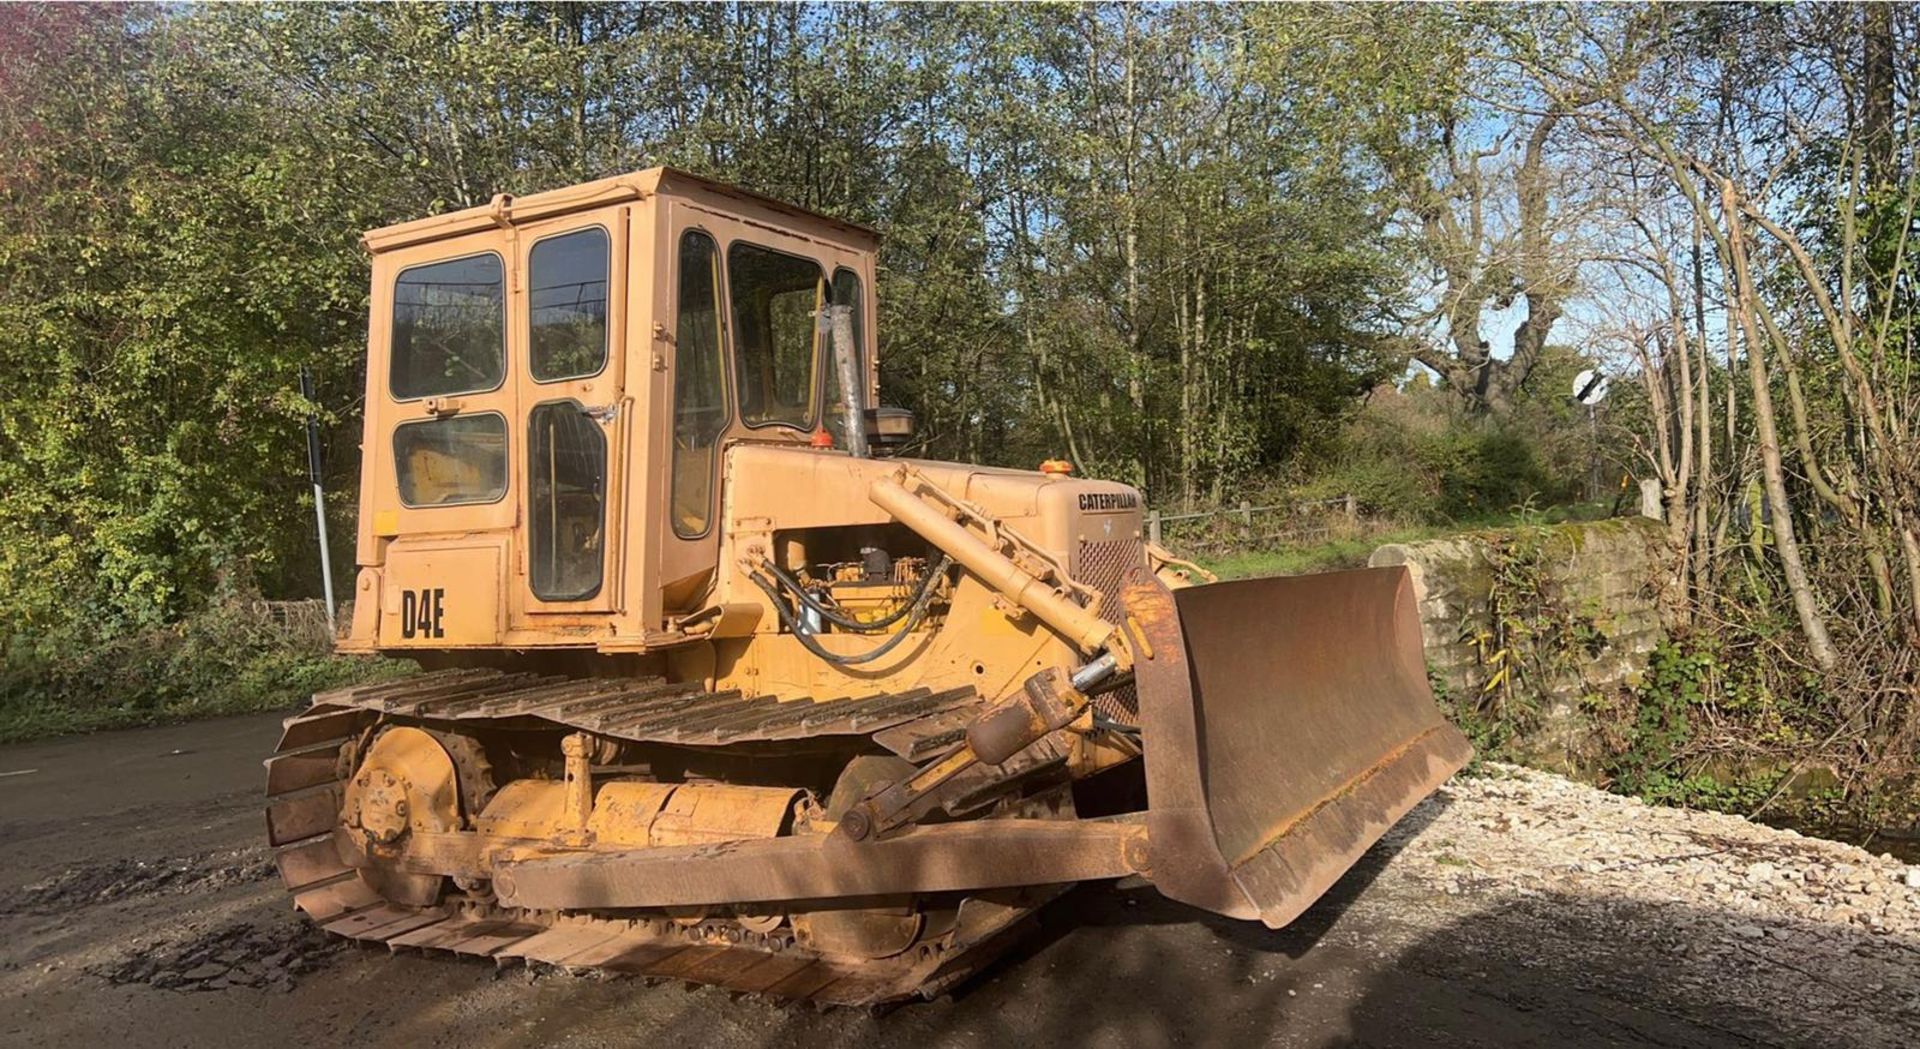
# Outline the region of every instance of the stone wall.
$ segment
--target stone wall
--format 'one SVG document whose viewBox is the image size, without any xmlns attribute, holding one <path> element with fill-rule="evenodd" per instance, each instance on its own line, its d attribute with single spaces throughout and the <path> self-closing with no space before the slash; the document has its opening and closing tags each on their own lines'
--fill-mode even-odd
<svg viewBox="0 0 1920 1049">
<path fill-rule="evenodd" d="M 1439 684 L 1458 698 L 1482 696 L 1503 660 L 1519 658 L 1525 669 L 1515 678 L 1518 697 L 1533 709 L 1533 727 L 1515 743 L 1528 763 L 1574 771 L 1588 769 L 1597 755 L 1592 726 L 1580 709 L 1583 698 L 1637 685 L 1649 654 L 1664 637 L 1660 600 L 1667 572 L 1662 555 L 1664 526 L 1646 518 L 1614 518 L 1606 521 L 1469 533 L 1425 542 L 1381 546 L 1370 557 L 1371 566 L 1407 565 L 1414 579 L 1429 664 Z M 1507 608 L 1520 607 L 1530 627 L 1475 642 L 1475 634 L 1494 633 L 1492 609 L 1496 590 Z"/>
</svg>

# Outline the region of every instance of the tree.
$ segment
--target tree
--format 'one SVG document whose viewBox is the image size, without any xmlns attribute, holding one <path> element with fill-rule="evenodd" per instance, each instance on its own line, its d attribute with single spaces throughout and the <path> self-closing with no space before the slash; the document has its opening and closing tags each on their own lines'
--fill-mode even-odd
<svg viewBox="0 0 1920 1049">
<path fill-rule="evenodd" d="M 1289 84 L 1256 77 L 1239 9 L 504 5 L 9 9 L 0 78 L 10 150 L 0 193 L 0 248 L 10 279 L 0 290 L 0 480 L 0 608 L 10 631 L 38 632 L 78 622 L 107 632 L 175 619 L 224 587 L 299 594 L 312 585 L 299 430 L 311 406 L 294 391 L 300 366 L 315 370 L 328 431 L 336 535 L 351 535 L 368 272 L 357 238 L 366 228 L 662 162 L 881 227 L 882 390 L 921 417 L 923 455 L 1028 466 L 1066 451 L 1085 469 L 1141 483 L 1155 500 L 1202 501 L 1310 454 L 1359 395 L 1395 366 L 1379 329 L 1399 286 L 1386 252 L 1385 218 L 1316 128 L 1299 122 Z"/>
<path fill-rule="evenodd" d="M 1578 240 L 1591 208 L 1587 189 L 1556 156 L 1568 112 L 1501 74 L 1503 50 L 1539 30 L 1514 10 L 1407 5 L 1348 5 L 1307 9 L 1268 7 L 1255 16 L 1267 69 L 1311 65 L 1304 96 L 1332 134 L 1351 145 L 1350 159 L 1375 171 L 1382 200 L 1393 210 L 1405 247 L 1419 258 L 1418 276 L 1427 284 L 1392 325 L 1400 352 L 1434 372 L 1462 407 L 1475 414 L 1506 415 L 1537 363 L 1578 284 L 1586 250 Z M 1520 310 L 1504 347 L 1488 329 L 1488 311 Z"/>
</svg>

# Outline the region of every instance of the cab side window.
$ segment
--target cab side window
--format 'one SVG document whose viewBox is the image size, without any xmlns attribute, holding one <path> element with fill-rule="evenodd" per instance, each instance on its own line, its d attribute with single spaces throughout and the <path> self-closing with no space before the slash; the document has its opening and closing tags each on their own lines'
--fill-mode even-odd
<svg viewBox="0 0 1920 1049">
<path fill-rule="evenodd" d="M 675 334 L 673 445 L 671 464 L 671 513 L 676 534 L 691 539 L 707 533 L 712 512 L 718 439 L 728 422 L 721 342 L 721 310 L 717 247 L 708 234 L 695 230 L 682 235 L 678 257 L 679 277 Z"/>
<path fill-rule="evenodd" d="M 741 416 L 748 425 L 780 424 L 807 430 L 816 418 L 814 399 L 818 337 L 815 324 L 824 303 L 826 282 L 816 262 L 751 244 L 735 242 L 728 251 L 728 285 L 732 305 L 733 339 Z"/>
</svg>

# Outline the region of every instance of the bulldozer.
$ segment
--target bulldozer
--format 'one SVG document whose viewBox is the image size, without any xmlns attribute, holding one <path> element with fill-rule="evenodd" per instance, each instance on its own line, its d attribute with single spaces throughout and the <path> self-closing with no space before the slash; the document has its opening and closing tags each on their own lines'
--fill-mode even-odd
<svg viewBox="0 0 1920 1049">
<path fill-rule="evenodd" d="M 945 993 L 1016 942 L 1046 903 L 1078 882 L 1135 877 L 1193 908 L 1280 928 L 1302 914 L 1390 827 L 1462 766 L 1472 753 L 1430 694 L 1410 578 L 1402 567 L 1221 583 L 1149 540 L 1136 488 L 1077 476 L 1066 462 L 1014 470 L 914 459 L 912 414 L 879 405 L 875 231 L 673 169 L 657 168 L 368 231 L 372 283 L 354 584 L 338 650 L 413 659 L 420 673 L 315 695 L 266 762 L 267 835 L 292 903 L 329 933 L 398 948 L 682 981 L 777 998 L 863 1008 Z"/>
</svg>

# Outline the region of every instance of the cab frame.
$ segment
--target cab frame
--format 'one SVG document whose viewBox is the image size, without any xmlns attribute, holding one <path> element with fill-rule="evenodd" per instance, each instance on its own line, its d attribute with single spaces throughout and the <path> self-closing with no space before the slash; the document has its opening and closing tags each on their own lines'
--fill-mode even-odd
<svg viewBox="0 0 1920 1049">
<path fill-rule="evenodd" d="M 674 644 L 673 617 L 700 607 L 715 583 L 724 527 L 727 449 L 745 443 L 806 446 L 822 424 L 832 370 L 826 334 L 815 332 L 807 382 L 809 410 L 799 422 L 742 420 L 743 387 L 729 253 L 746 244 L 816 264 L 822 276 L 819 300 L 831 298 L 837 274 L 850 274 L 858 282 L 864 404 L 877 393 L 875 262 L 879 239 L 874 231 L 671 169 L 655 169 L 522 198 L 500 195 L 487 205 L 370 231 L 362 240 L 373 258 L 354 614 L 343 650 L 586 647 L 639 652 Z M 682 536 L 672 521 L 681 238 L 693 230 L 711 238 L 721 260 L 715 275 L 724 419 L 712 444 L 705 531 Z M 499 259 L 503 373 L 493 385 L 422 393 L 417 382 L 396 393 L 393 383 L 397 327 L 409 352 L 427 315 L 479 316 L 462 284 L 482 284 L 472 266 L 452 275 L 446 291 L 417 280 L 402 291 L 396 281 L 448 261 L 491 257 Z M 589 229 L 605 233 L 604 359 L 595 371 L 537 378 L 531 369 L 534 299 L 554 286 L 533 287 L 540 246 Z M 410 440 L 405 462 L 394 442 L 407 426 L 494 430 L 476 422 L 495 417 L 503 421 L 504 489 L 492 498 L 421 502 L 402 499 L 403 470 L 413 494 L 459 492 L 472 480 L 453 443 Z M 576 572 L 572 587 L 535 593 L 534 545 L 536 516 L 547 530 L 541 553 L 557 560 L 565 532 L 572 549 L 597 553 L 601 578 L 591 587 Z M 603 440 L 598 529 L 590 528 L 591 485 L 578 484 L 596 432 Z M 592 313 L 562 303 L 556 314 L 591 331 Z M 569 282 L 586 302 L 592 280 Z M 786 331 L 793 334 L 795 303 L 787 303 Z M 440 488 L 420 489 L 420 476 L 437 477 Z M 410 313 L 395 317 L 402 293 Z M 541 471 L 528 457 L 542 450 Z"/>
</svg>

